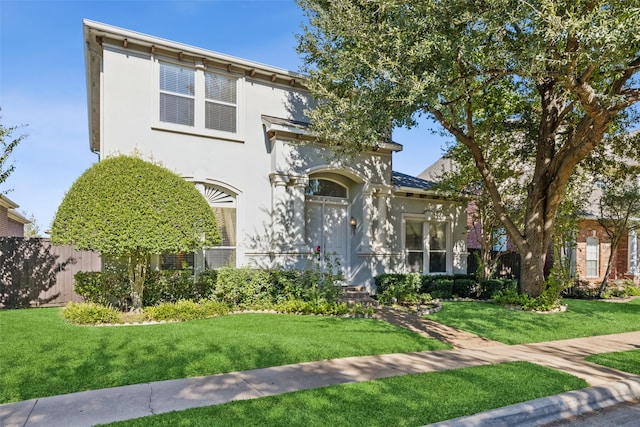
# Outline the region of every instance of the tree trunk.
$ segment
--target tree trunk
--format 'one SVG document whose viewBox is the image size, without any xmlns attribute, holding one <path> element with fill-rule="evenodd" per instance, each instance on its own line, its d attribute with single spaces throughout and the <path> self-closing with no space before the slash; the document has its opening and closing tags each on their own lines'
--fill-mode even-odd
<svg viewBox="0 0 640 427">
<path fill-rule="evenodd" d="M 526 294 L 532 297 L 537 297 L 543 292 L 545 280 L 544 273 L 544 269 L 547 251 L 534 248 L 525 253 L 520 254 L 520 292 Z"/>
<path fill-rule="evenodd" d="M 611 271 L 612 266 L 617 248 L 621 239 L 621 235 L 614 235 L 612 239 L 610 248 L 610 252 L 607 263 L 607 267 L 598 291 L 598 296 L 601 297 L 606 288 L 607 284 Z"/>
<path fill-rule="evenodd" d="M 131 287 L 132 311 L 138 312 L 142 310 L 143 302 L 144 283 L 146 274 L 147 260 L 147 256 L 138 252 L 135 252 L 131 254 L 130 253 L 128 267 L 130 287 Z"/>
</svg>

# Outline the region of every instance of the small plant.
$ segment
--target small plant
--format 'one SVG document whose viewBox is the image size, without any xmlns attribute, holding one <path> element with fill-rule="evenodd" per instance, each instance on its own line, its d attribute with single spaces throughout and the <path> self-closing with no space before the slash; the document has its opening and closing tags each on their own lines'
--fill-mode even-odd
<svg viewBox="0 0 640 427">
<path fill-rule="evenodd" d="M 154 306 L 145 308 L 144 312 L 149 319 L 159 321 L 184 321 L 209 318 L 226 314 L 229 312 L 229 308 L 223 304 L 218 302 L 204 300 L 199 302 L 195 302 L 188 300 L 181 300 L 174 303 L 164 303 Z"/>
<path fill-rule="evenodd" d="M 69 302 L 63 310 L 63 316 L 67 322 L 83 325 L 112 324 L 120 322 L 120 312 L 112 307 L 102 305 L 91 302 L 85 303 L 79 303 Z"/>
</svg>

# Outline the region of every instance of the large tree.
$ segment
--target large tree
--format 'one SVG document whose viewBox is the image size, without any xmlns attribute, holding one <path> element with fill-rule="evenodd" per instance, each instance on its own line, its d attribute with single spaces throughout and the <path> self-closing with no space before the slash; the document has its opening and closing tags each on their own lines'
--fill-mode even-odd
<svg viewBox="0 0 640 427">
<path fill-rule="evenodd" d="M 374 146 L 389 135 L 389 127 L 414 126 L 419 115 L 431 117 L 469 151 L 499 218 L 521 256 L 521 291 L 536 297 L 544 290 L 544 260 L 553 236 L 554 221 L 566 186 L 577 165 L 599 146 L 605 135 L 624 132 L 637 117 L 632 107 L 640 100 L 640 0 L 483 0 L 413 1 L 383 0 L 297 0 L 310 20 L 299 37 L 299 50 L 303 55 L 310 89 L 320 104 L 310 115 L 319 136 L 348 151 Z M 519 175 L 525 192 L 521 227 L 507 207 L 498 177 L 511 175 L 498 171 L 503 169 Z"/>
<path fill-rule="evenodd" d="M 131 284 L 133 309 L 141 309 L 145 274 L 151 254 L 188 252 L 204 246 L 217 243 L 221 238 L 214 213 L 204 198 L 193 185 L 167 169 L 135 157 L 121 155 L 100 161 L 82 174 L 72 186 L 59 207 L 52 225 L 51 243 L 61 245 L 72 244 L 82 250 L 96 250 L 109 257 L 126 257 L 128 261 L 129 280 Z"/>
</svg>

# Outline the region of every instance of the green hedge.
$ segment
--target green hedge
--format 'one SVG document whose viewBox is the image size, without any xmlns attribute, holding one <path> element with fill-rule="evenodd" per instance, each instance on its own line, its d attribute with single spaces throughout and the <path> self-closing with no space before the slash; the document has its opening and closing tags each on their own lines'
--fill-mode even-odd
<svg viewBox="0 0 640 427">
<path fill-rule="evenodd" d="M 478 296 L 479 287 L 473 275 L 462 274 L 444 275 L 439 274 L 423 275 L 416 273 L 408 273 L 404 274 L 382 274 L 375 277 L 376 293 L 380 301 L 387 302 L 392 296 L 399 301 L 420 295 L 429 294 L 435 298 L 447 298 L 458 297 L 465 298 Z"/>
</svg>

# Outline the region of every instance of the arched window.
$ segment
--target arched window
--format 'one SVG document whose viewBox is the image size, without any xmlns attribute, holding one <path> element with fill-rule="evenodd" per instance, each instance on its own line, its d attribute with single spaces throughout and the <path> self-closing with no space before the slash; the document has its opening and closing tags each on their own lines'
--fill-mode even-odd
<svg viewBox="0 0 640 427">
<path fill-rule="evenodd" d="M 224 266 L 236 266 L 237 234 L 237 208 L 236 197 L 232 193 L 225 189 L 215 186 L 207 184 L 198 184 L 197 186 L 211 207 L 216 217 L 218 226 L 220 227 L 222 240 L 218 245 L 205 249 L 205 268 L 208 269 L 218 268 Z"/>
<path fill-rule="evenodd" d="M 586 240 L 586 265 L 585 263 L 586 273 L 585 271 L 587 277 L 598 277 L 599 253 L 598 247 L 599 245 L 598 239 L 595 237 L 588 237 Z"/>
<path fill-rule="evenodd" d="M 347 198 L 347 188 L 340 184 L 336 182 L 324 179 L 318 178 L 311 178 L 304 193 L 308 196 L 324 196 L 340 198 Z"/>
</svg>

